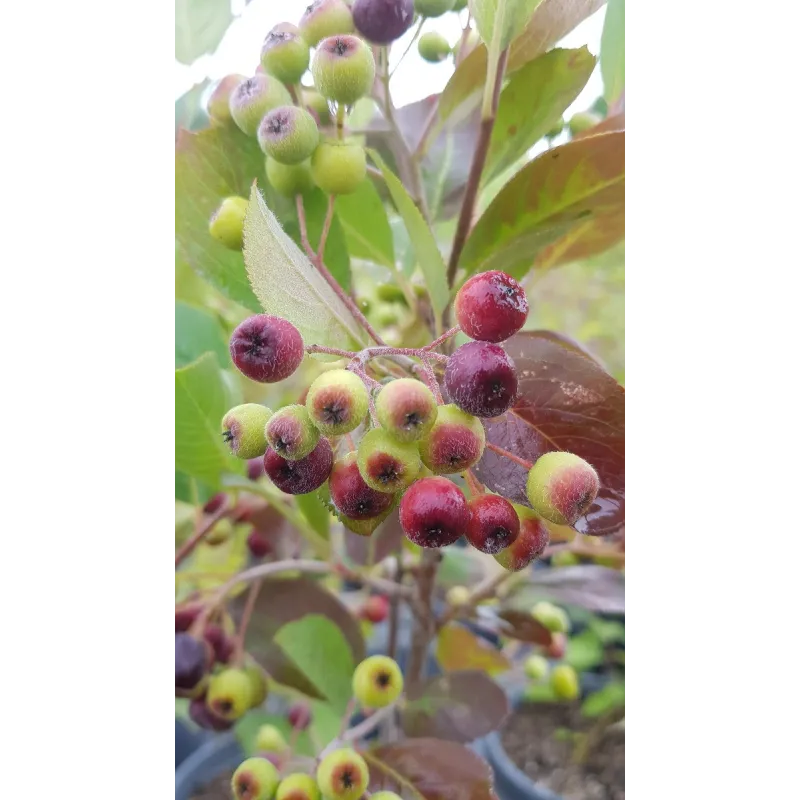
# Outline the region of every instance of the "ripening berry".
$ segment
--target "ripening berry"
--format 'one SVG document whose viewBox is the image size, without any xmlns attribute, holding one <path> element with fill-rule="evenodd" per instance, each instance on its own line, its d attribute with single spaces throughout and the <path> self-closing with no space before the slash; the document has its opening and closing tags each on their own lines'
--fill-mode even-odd
<svg viewBox="0 0 800 800">
<path fill-rule="evenodd" d="M 279 106 L 291 104 L 291 96 L 283 84 L 276 78 L 262 74 L 258 74 L 241 82 L 231 93 L 229 104 L 230 114 L 237 126 L 245 133 L 250 136 L 255 136 L 262 118 L 272 109 Z"/>
<path fill-rule="evenodd" d="M 520 532 L 520 520 L 512 504 L 504 498 L 497 495 L 484 494 L 475 497 L 469 501 L 470 518 L 465 534 L 471 545 L 482 552 L 493 555 L 514 543 Z"/>
<path fill-rule="evenodd" d="M 563 658 L 566 652 L 566 636 L 563 634 L 553 634 L 550 645 L 544 648 L 544 652 L 549 658 L 556 659 Z"/>
<path fill-rule="evenodd" d="M 336 35 L 352 33 L 354 29 L 353 17 L 349 5 L 343 0 L 314 0 L 306 9 L 299 23 L 299 29 L 304 40 L 312 47 L 317 46 L 320 40 Z"/>
<path fill-rule="evenodd" d="M 312 176 L 310 159 L 291 165 L 282 164 L 274 159 L 267 157 L 266 162 L 266 176 L 271 186 L 280 194 L 287 197 L 293 197 L 297 195 L 304 195 L 313 189 L 315 184 Z"/>
<path fill-rule="evenodd" d="M 283 735 L 279 729 L 273 725 L 266 724 L 260 726 L 257 732 L 255 744 L 257 750 L 263 752 L 283 752 L 288 749 L 288 745 Z"/>
<path fill-rule="evenodd" d="M 269 800 L 273 797 L 280 782 L 280 777 L 277 769 L 269 760 L 259 757 L 253 757 L 247 759 L 240 764 L 233 774 L 231 782 L 232 793 L 235 800 Z"/>
<path fill-rule="evenodd" d="M 254 528 L 247 537 L 246 544 L 249 551 L 253 558 L 260 559 L 272 552 L 272 546 L 268 533 Z"/>
<path fill-rule="evenodd" d="M 414 0 L 415 11 L 422 16 L 428 18 L 435 18 L 441 16 L 447 12 L 452 10 L 456 0 Z"/>
<path fill-rule="evenodd" d="M 420 441 L 420 452 L 422 463 L 435 474 L 452 474 L 462 472 L 477 463 L 483 455 L 485 444 L 485 432 L 481 421 L 452 404 L 439 406 L 436 420 L 428 435 Z"/>
<path fill-rule="evenodd" d="M 206 696 L 207 704 L 212 712 L 223 719 L 230 720 L 239 719 L 252 705 L 252 691 L 250 678 L 242 669 L 228 668 L 214 675 L 210 679 Z"/>
<path fill-rule="evenodd" d="M 359 470 L 355 453 L 350 453 L 335 463 L 330 474 L 329 485 L 331 501 L 338 512 L 353 520 L 365 520 L 377 517 L 390 508 L 394 499 L 394 495 L 373 489 L 365 483 Z"/>
<path fill-rule="evenodd" d="M 540 680 L 546 677 L 549 671 L 549 663 L 545 657 L 535 654 L 528 657 L 524 663 L 524 671 L 527 677 L 533 680 Z"/>
<path fill-rule="evenodd" d="M 175 682 L 176 696 L 191 697 L 199 695 L 205 687 L 210 658 L 210 649 L 204 641 L 197 639 L 188 633 L 181 632 L 175 634 Z"/>
<path fill-rule="evenodd" d="M 463 492 L 450 480 L 440 477 L 430 477 L 416 481 L 406 492 L 401 500 L 399 516 L 402 528 L 408 539 L 419 546 L 437 548 L 452 544 L 465 532 L 469 519 L 469 510 Z"/>
<path fill-rule="evenodd" d="M 249 664 L 243 667 L 243 671 L 249 681 L 251 697 L 250 708 L 256 708 L 262 705 L 266 699 L 269 691 L 267 681 L 263 671 L 257 664 Z"/>
<path fill-rule="evenodd" d="M 379 424 L 397 440 L 403 442 L 413 442 L 418 441 L 428 434 L 436 420 L 438 409 L 434 394 L 423 382 L 409 378 L 403 378 L 392 381 L 381 389 L 376 401 L 376 411 Z"/>
<path fill-rule="evenodd" d="M 359 613 L 360 617 L 374 624 L 378 624 L 385 621 L 389 613 L 389 601 L 385 596 L 379 595 L 372 595 L 366 599 Z"/>
<path fill-rule="evenodd" d="M 272 415 L 271 410 L 262 405 L 253 403 L 246 403 L 230 409 L 224 416 L 221 423 L 223 440 L 230 448 L 232 453 L 242 459 L 253 459 L 263 457 L 267 447 L 267 441 L 265 437 L 265 427 Z"/>
<path fill-rule="evenodd" d="M 230 729 L 233 725 L 233 721 L 225 720 L 213 714 L 207 706 L 205 695 L 191 699 L 188 712 L 191 719 L 201 728 L 207 730 L 222 731 Z"/>
<path fill-rule="evenodd" d="M 451 47 L 447 40 L 441 33 L 430 31 L 423 34 L 418 41 L 418 51 L 423 60 L 432 63 L 436 63 L 446 60 L 451 53 Z"/>
<path fill-rule="evenodd" d="M 264 383 L 274 383 L 284 380 L 292 374 L 300 364 L 304 355 L 304 347 L 302 338 L 297 328 L 285 319 L 265 314 L 258 314 L 245 319 L 233 332 L 230 342 L 230 354 L 237 369 L 250 379 Z"/>
<path fill-rule="evenodd" d="M 248 460 L 247 467 L 247 476 L 249 480 L 256 481 L 264 475 L 263 461 L 263 454 L 261 454 L 262 457 L 255 457 Z"/>
<path fill-rule="evenodd" d="M 525 568 L 537 558 L 544 550 L 549 542 L 550 534 L 544 522 L 535 512 L 524 506 L 512 504 L 520 522 L 520 531 L 515 541 L 508 547 L 494 555 L 495 560 L 507 570 L 515 572 Z"/>
<path fill-rule="evenodd" d="M 549 630 L 555 633 L 569 633 L 571 625 L 570 620 L 566 612 L 562 609 L 546 601 L 540 601 L 534 605 L 531 611 L 532 616 Z"/>
<path fill-rule="evenodd" d="M 355 141 L 330 139 L 320 143 L 311 157 L 311 171 L 315 183 L 323 192 L 333 195 L 348 194 L 354 192 L 366 177 L 366 153 L 363 147 Z"/>
<path fill-rule="evenodd" d="M 352 35 L 338 35 L 327 38 L 320 42 L 315 53 L 311 68 L 316 89 L 327 99 L 345 105 L 350 105 L 371 92 L 375 76 L 375 63 L 371 48 L 361 39 Z"/>
<path fill-rule="evenodd" d="M 352 681 L 353 694 L 362 707 L 369 709 L 375 709 L 382 708 L 392 703 L 399 697 L 403 690 L 403 677 L 398 664 L 390 656 L 376 655 L 365 659 L 356 667 Z"/>
<path fill-rule="evenodd" d="M 285 84 L 294 84 L 298 82 L 309 66 L 310 56 L 309 46 L 307 42 L 301 35 L 298 27 L 287 22 L 282 22 L 275 26 L 267 35 L 262 46 L 260 59 L 261 65 L 266 73 L 275 77 Z"/>
<path fill-rule="evenodd" d="M 266 438 L 270 447 L 279 455 L 287 460 L 296 461 L 304 458 L 310 454 L 316 447 L 320 437 L 319 430 L 313 425 L 305 406 L 296 404 L 283 407 L 271 417 L 266 427 Z"/>
<path fill-rule="evenodd" d="M 459 347 L 448 360 L 445 372 L 445 386 L 451 400 L 464 411 L 475 416 L 486 418 L 496 417 L 504 413 L 512 406 L 517 394 L 518 384 L 514 362 L 499 345 L 477 341 L 471 341 Z"/>
<path fill-rule="evenodd" d="M 317 769 L 316 780 L 322 795 L 328 800 L 358 800 L 366 790 L 369 783 L 369 771 L 366 762 L 355 750 L 347 748 L 333 751 L 323 758 Z"/>
<path fill-rule="evenodd" d="M 214 525 L 208 532 L 203 539 L 204 543 L 213 547 L 221 545 L 230 540 L 234 532 L 233 522 L 230 519 L 224 518 L 217 521 Z"/>
<path fill-rule="evenodd" d="M 578 112 L 571 117 L 568 123 L 569 130 L 572 136 L 576 136 L 589 130 L 600 123 L 601 119 L 598 115 L 588 112 Z"/>
<path fill-rule="evenodd" d="M 309 725 L 311 721 L 311 712 L 309 706 L 304 703 L 296 703 L 291 705 L 287 713 L 287 718 L 290 725 L 294 728 L 301 730 L 305 730 Z"/>
<path fill-rule="evenodd" d="M 475 275 L 466 282 L 457 293 L 454 305 L 457 321 L 466 335 L 475 340 L 496 343 L 501 342 L 511 337 L 523 327 L 527 318 L 529 307 L 524 289 L 515 279 L 503 272 L 494 270 Z"/>
<path fill-rule="evenodd" d="M 248 200 L 242 197 L 232 196 L 224 199 L 220 205 L 210 217 L 208 226 L 210 235 L 230 250 L 241 250 L 243 242 L 243 231 L 248 204 Z"/>
<path fill-rule="evenodd" d="M 335 369 L 326 372 L 316 378 L 309 388 L 306 398 L 306 408 L 313 424 L 326 436 L 338 436 L 352 431 L 365 419 L 369 406 L 369 396 L 362 380 L 352 372 L 344 369 Z"/>
<path fill-rule="evenodd" d="M 396 498 L 392 501 L 392 505 L 380 514 L 371 518 L 359 520 L 350 518 L 340 512 L 336 511 L 336 516 L 346 529 L 355 534 L 364 537 L 370 537 L 380 525 L 386 520 L 393 510 L 396 503 Z"/>
<path fill-rule="evenodd" d="M 212 648 L 215 662 L 223 664 L 228 663 L 234 651 L 234 642 L 219 625 L 213 624 L 207 624 L 203 632 L 203 637 L 207 644 Z"/>
<path fill-rule="evenodd" d="M 320 438 L 316 447 L 309 455 L 302 459 L 294 461 L 287 460 L 270 448 L 266 453 L 264 459 L 265 472 L 276 487 L 285 493 L 295 495 L 306 494 L 316 490 L 323 485 L 330 475 L 333 464 L 333 452 L 329 442 L 326 438 Z"/>
<path fill-rule="evenodd" d="M 222 493 L 217 493 L 210 498 L 203 506 L 203 514 L 212 515 L 221 510 L 227 503 L 228 499 L 226 494 Z"/>
<path fill-rule="evenodd" d="M 203 607 L 202 603 L 193 603 L 175 609 L 175 633 L 187 631 L 198 616 Z"/>
<path fill-rule="evenodd" d="M 352 12 L 356 30 L 369 41 L 376 44 L 389 44 L 402 36 L 412 25 L 414 18 L 414 0 L 355 0 L 352 6 Z"/>
<path fill-rule="evenodd" d="M 450 588 L 447 593 L 446 598 L 448 604 L 455 607 L 464 605 L 469 601 L 470 595 L 470 590 L 465 586 L 457 585 Z"/>
<path fill-rule="evenodd" d="M 239 84 L 246 80 L 245 76 L 237 74 L 232 74 L 224 77 L 218 81 L 208 100 L 207 107 L 209 117 L 214 121 L 220 123 L 226 123 L 232 120 L 229 104 L 231 94 Z"/>
<path fill-rule="evenodd" d="M 554 667 L 550 675 L 550 683 L 551 687 L 558 698 L 568 700 L 574 700 L 580 695 L 580 688 L 578 676 L 574 668 L 567 664 L 560 664 Z"/>
<path fill-rule="evenodd" d="M 563 550 L 553 554 L 551 558 L 551 565 L 557 567 L 565 567 L 578 565 L 581 561 L 576 554 L 567 550 Z"/>
<path fill-rule="evenodd" d="M 288 776 L 282 780 L 277 790 L 275 800 L 321 800 L 320 792 L 315 780 L 311 776 L 300 773 L 295 773 Z"/>
<path fill-rule="evenodd" d="M 303 108 L 288 105 L 278 107 L 266 114 L 259 125 L 257 136 L 260 147 L 269 156 L 280 163 L 290 165 L 298 164 L 308 159 L 317 147 L 319 140 L 319 133 L 316 122 L 311 114 Z"/>
<path fill-rule="evenodd" d="M 529 472 L 526 488 L 526 493 L 531 506 L 545 519 L 558 525 L 574 525 L 579 518 L 588 512 L 595 500 L 599 489 L 599 476 L 592 466 L 577 455 L 561 451 L 555 451 L 541 455 Z"/>
<path fill-rule="evenodd" d="M 562 116 L 545 135 L 547 139 L 553 139 L 560 135 L 563 131 L 565 126 L 565 122 Z"/>
<path fill-rule="evenodd" d="M 374 428 L 366 433 L 359 444 L 357 452 L 358 468 L 366 484 L 373 489 L 381 492 L 394 493 L 405 489 L 415 480 L 422 466 L 417 445 L 413 443 L 404 443 L 397 440 L 387 431 L 381 428 Z"/>
</svg>

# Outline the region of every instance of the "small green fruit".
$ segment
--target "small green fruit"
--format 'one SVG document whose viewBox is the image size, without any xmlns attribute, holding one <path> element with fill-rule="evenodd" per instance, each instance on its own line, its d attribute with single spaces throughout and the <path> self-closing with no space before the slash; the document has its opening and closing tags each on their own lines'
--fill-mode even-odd
<svg viewBox="0 0 800 800">
<path fill-rule="evenodd" d="M 299 30 L 306 42 L 313 47 L 318 45 L 320 40 L 336 35 L 352 33 L 355 29 L 351 11 L 348 5 L 342 0 L 314 0 L 306 9 L 299 23 Z"/>
<path fill-rule="evenodd" d="M 225 669 L 211 677 L 206 697 L 206 704 L 212 712 L 223 719 L 231 721 L 240 718 L 252 705 L 252 695 L 251 680 L 243 669 Z"/>
<path fill-rule="evenodd" d="M 304 195 L 314 188 L 314 183 L 310 166 L 310 160 L 306 160 L 300 163 L 291 165 L 282 164 L 274 159 L 267 157 L 266 162 L 266 175 L 271 186 L 280 194 L 287 197 L 293 197 L 297 195 Z"/>
<path fill-rule="evenodd" d="M 272 415 L 271 410 L 261 405 L 253 403 L 247 403 L 235 407 L 229 410 L 222 419 L 222 437 L 224 442 L 230 446 L 231 452 L 239 458 L 247 460 L 263 456 L 267 448 L 267 441 L 265 435 L 265 428 Z"/>
<path fill-rule="evenodd" d="M 367 764 L 357 752 L 348 748 L 333 751 L 323 758 L 317 769 L 316 778 L 319 789 L 326 800 L 358 800 L 366 790 L 369 783 L 369 772 Z"/>
<path fill-rule="evenodd" d="M 458 585 L 450 588 L 447 593 L 446 598 L 448 604 L 455 607 L 464 605 L 469 601 L 470 595 L 469 589 L 464 586 Z"/>
<path fill-rule="evenodd" d="M 256 737 L 256 749 L 261 752 L 274 752 L 279 753 L 287 750 L 288 745 L 283 735 L 278 728 L 272 725 L 266 724 L 259 727 Z"/>
<path fill-rule="evenodd" d="M 282 780 L 277 790 L 275 800 L 321 800 L 321 795 L 315 780 L 311 776 L 300 773 L 295 773 L 288 776 Z"/>
<path fill-rule="evenodd" d="M 213 238 L 220 242 L 228 248 L 234 250 L 241 250 L 243 241 L 243 228 L 249 200 L 243 197 L 234 196 L 225 198 L 209 219 L 209 232 Z"/>
<path fill-rule="evenodd" d="M 328 140 L 321 143 L 314 152 L 311 159 L 311 169 L 314 180 L 318 187 L 328 194 L 335 195 L 353 193 L 366 177 L 366 153 L 362 146 L 354 142 L 346 140 Z"/>
<path fill-rule="evenodd" d="M 573 553 L 565 550 L 554 553 L 551 558 L 551 562 L 553 566 L 563 567 L 572 566 L 579 564 L 581 560 Z"/>
<path fill-rule="evenodd" d="M 423 382 L 409 378 L 403 378 L 392 381 L 381 390 L 376 401 L 376 413 L 381 426 L 400 442 L 414 442 L 426 437 L 433 427 L 438 415 L 438 407 L 432 391 Z"/>
<path fill-rule="evenodd" d="M 572 525 L 591 508 L 599 490 L 599 477 L 593 467 L 580 457 L 569 452 L 555 451 L 541 455 L 529 472 L 526 488 L 527 497 L 534 510 L 546 520 L 561 525 Z"/>
<path fill-rule="evenodd" d="M 229 123 L 232 119 L 229 104 L 231 94 L 239 84 L 246 80 L 245 76 L 237 74 L 231 74 L 220 79 L 211 94 L 209 98 L 207 106 L 209 117 L 214 121 L 220 123 Z"/>
<path fill-rule="evenodd" d="M 555 138 L 561 134 L 564 128 L 565 124 L 563 117 L 546 133 L 546 138 L 551 139 Z"/>
<path fill-rule="evenodd" d="M 332 123 L 332 119 L 328 102 L 322 95 L 312 89 L 307 89 L 303 88 L 302 93 L 303 103 L 316 119 L 319 126 L 328 126 Z"/>
<path fill-rule="evenodd" d="M 259 126 L 257 134 L 259 145 L 266 154 L 283 164 L 297 164 L 309 158 L 319 142 L 319 133 L 316 122 L 309 112 L 297 106 L 280 106 L 265 115 Z"/>
<path fill-rule="evenodd" d="M 573 667 L 567 664 L 558 664 L 552 671 L 550 677 L 550 685 L 557 697 L 567 700 L 574 700 L 579 696 L 580 692 L 579 680 L 576 672 Z"/>
<path fill-rule="evenodd" d="M 549 663 L 542 655 L 531 655 L 524 663 L 524 669 L 526 676 L 533 680 L 540 680 L 546 677 L 549 671 Z"/>
<path fill-rule="evenodd" d="M 373 709 L 382 708 L 391 704 L 399 697 L 403 690 L 403 677 L 397 662 L 387 656 L 377 655 L 366 658 L 357 666 L 353 676 L 352 684 L 354 697 L 364 708 Z"/>
<path fill-rule="evenodd" d="M 445 60 L 452 53 L 451 48 L 448 42 L 443 35 L 437 32 L 430 31 L 422 35 L 418 42 L 418 50 L 421 57 L 426 61 L 432 63 L 437 63 Z"/>
<path fill-rule="evenodd" d="M 354 430 L 365 418 L 369 405 L 369 396 L 361 379 L 350 371 L 343 369 L 335 369 L 322 374 L 310 385 L 306 399 L 306 408 L 312 423 L 326 436 L 339 436 Z"/>
<path fill-rule="evenodd" d="M 597 125 L 602 120 L 599 116 L 591 112 L 578 112 L 571 117 L 568 124 L 570 133 L 575 136 L 585 132 Z"/>
<path fill-rule="evenodd" d="M 249 664 L 244 667 L 242 671 L 244 672 L 250 683 L 251 697 L 251 708 L 256 708 L 262 706 L 268 695 L 268 684 L 263 672 L 256 664 Z"/>
<path fill-rule="evenodd" d="M 222 518 L 215 523 L 213 527 L 206 535 L 203 540 L 206 544 L 215 547 L 220 545 L 230 540 L 234 532 L 234 527 L 232 522 L 226 518 Z"/>
<path fill-rule="evenodd" d="M 261 65 L 267 74 L 272 75 L 285 84 L 294 84 L 298 82 L 309 66 L 310 56 L 309 46 L 297 27 L 287 22 L 283 22 L 275 26 L 266 37 L 261 50 Z"/>
<path fill-rule="evenodd" d="M 231 783 L 232 792 L 235 800 L 271 800 L 280 782 L 280 776 L 275 766 L 265 758 L 255 757 L 244 760 L 234 772 Z"/>
<path fill-rule="evenodd" d="M 465 412 L 453 404 L 439 406 L 436 419 L 429 433 L 420 441 L 420 453 L 423 464 L 435 474 L 440 475 L 462 472 L 477 463 L 482 456 L 485 445 L 485 433 L 481 420 Z"/>
<path fill-rule="evenodd" d="M 357 520 L 346 516 L 340 512 L 336 511 L 336 516 L 346 529 L 359 536 L 368 537 L 373 534 L 379 525 L 387 519 L 394 507 L 394 505 L 377 516 L 366 519 Z"/>
<path fill-rule="evenodd" d="M 378 299 L 390 303 L 394 303 L 407 304 L 405 296 L 399 287 L 391 283 L 381 283 L 376 287 L 375 294 Z"/>
<path fill-rule="evenodd" d="M 234 121 L 243 132 L 250 136 L 256 136 L 260 122 L 269 111 L 280 106 L 291 104 L 291 96 L 283 84 L 275 78 L 264 74 L 258 74 L 250 78 L 242 81 L 231 94 L 229 104 L 230 113 Z"/>
<path fill-rule="evenodd" d="M 400 442 L 387 431 L 381 428 L 374 428 L 364 435 L 358 447 L 358 469 L 365 483 L 371 488 L 381 492 L 394 493 L 405 489 L 417 478 L 421 465 L 418 447 L 415 443 Z"/>
<path fill-rule="evenodd" d="M 371 91 L 375 76 L 375 63 L 371 48 L 362 40 L 352 35 L 330 36 L 320 43 L 315 53 L 311 68 L 316 88 L 326 98 L 345 105 L 351 105 Z"/>
<path fill-rule="evenodd" d="M 552 632 L 559 633 L 568 633 L 571 626 L 569 618 L 564 610 L 545 601 L 541 601 L 535 604 L 531 612 L 532 616 Z"/>
<path fill-rule="evenodd" d="M 440 16 L 453 9 L 455 4 L 455 0 L 414 0 L 415 11 L 425 18 L 435 18 Z"/>
<path fill-rule="evenodd" d="M 282 408 L 271 417 L 266 427 L 266 438 L 269 445 L 278 455 L 290 461 L 296 461 L 304 458 L 312 452 L 319 441 L 320 433 L 313 423 L 305 406 L 294 404 Z"/>
</svg>

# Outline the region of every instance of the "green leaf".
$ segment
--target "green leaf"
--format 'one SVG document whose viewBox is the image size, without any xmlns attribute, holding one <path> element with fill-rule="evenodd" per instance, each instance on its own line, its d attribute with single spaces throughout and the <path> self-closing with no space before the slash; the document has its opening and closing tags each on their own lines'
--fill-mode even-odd
<svg viewBox="0 0 800 800">
<path fill-rule="evenodd" d="M 432 307 L 437 317 L 440 317 L 449 300 L 449 292 L 447 284 L 445 264 L 433 234 L 418 209 L 400 181 L 389 169 L 379 154 L 373 150 L 368 150 L 370 156 L 382 173 L 389 192 L 397 209 L 404 221 L 428 290 Z"/>
<path fill-rule="evenodd" d="M 222 472 L 243 472 L 243 463 L 231 456 L 220 434 L 220 422 L 226 410 L 226 391 L 216 357 L 213 353 L 207 353 L 191 364 L 175 371 L 175 461 L 176 469 L 202 481 L 214 488 L 219 488 Z"/>
<path fill-rule="evenodd" d="M 355 666 L 351 649 L 339 628 L 328 619 L 320 615 L 309 615 L 281 627 L 275 636 L 275 641 L 284 653 L 321 693 L 326 697 L 339 713 L 343 713 L 352 694 L 352 678 Z"/>
<path fill-rule="evenodd" d="M 568 639 L 566 652 L 564 660 L 578 672 L 582 672 L 600 665 L 604 659 L 604 651 L 601 641 L 593 631 L 587 629 Z"/>
<path fill-rule="evenodd" d="M 340 195 L 336 198 L 336 212 L 345 233 L 348 247 L 353 256 L 392 268 L 395 266 L 393 238 L 386 211 L 379 194 L 370 180 L 364 180 L 352 194 Z"/>
<path fill-rule="evenodd" d="M 613 620 L 606 620 L 599 617 L 592 617 L 589 622 L 589 626 L 599 638 L 603 644 L 612 644 L 618 642 L 625 643 L 625 626 L 620 622 Z"/>
<path fill-rule="evenodd" d="M 210 81 L 206 79 L 200 83 L 196 84 L 175 102 L 176 126 L 176 131 L 181 127 L 189 131 L 197 130 L 205 126 L 209 120 L 207 113 L 200 103 L 203 94 Z"/>
<path fill-rule="evenodd" d="M 197 307 L 178 301 L 175 305 L 175 336 L 176 368 L 182 367 L 196 360 L 206 352 L 213 352 L 217 357 L 219 364 L 226 367 L 231 365 L 228 346 L 219 322 L 214 316 Z"/>
<path fill-rule="evenodd" d="M 498 49 L 498 53 L 510 45 L 511 41 L 521 33 L 530 20 L 533 13 L 542 0 L 473 0 L 472 9 L 478 31 L 482 39 L 488 43 L 493 43 L 495 38 Z"/>
<path fill-rule="evenodd" d="M 287 234 L 283 230 L 272 211 L 268 208 L 256 185 L 253 183 L 245 225 L 244 253 L 247 272 L 255 294 L 266 313 L 280 316 L 288 320 L 297 327 L 306 343 L 344 349 L 361 349 L 366 343 L 366 335 L 348 308 Z"/>
<path fill-rule="evenodd" d="M 587 48 L 577 49 L 555 49 L 535 59 L 516 72 L 502 92 L 482 180 L 486 182 L 496 177 L 521 157 L 558 122 L 567 108 L 572 104 L 586 84 L 597 62 Z"/>
<path fill-rule="evenodd" d="M 481 217 L 468 238 L 460 263 L 468 272 L 501 269 L 517 278 L 524 276 L 531 267 L 538 253 L 576 226 L 598 216 L 606 216 L 624 210 L 625 193 L 624 188 L 624 130 L 579 139 L 549 150 L 527 164 L 506 184 Z"/>
<path fill-rule="evenodd" d="M 601 689 L 589 695 L 583 703 L 581 707 L 581 712 L 584 716 L 591 717 L 597 717 L 602 716 L 615 709 L 620 707 L 624 707 L 625 701 L 625 686 L 624 682 L 618 681 L 612 681 L 607 684 Z"/>
<path fill-rule="evenodd" d="M 624 36 L 625 14 L 625 0 L 609 0 L 607 7 L 600 47 L 600 66 L 604 87 L 604 99 L 609 106 L 619 98 L 624 88 L 625 72 L 625 47 Z"/>
<path fill-rule="evenodd" d="M 198 57 L 216 50 L 233 18 L 230 6 L 230 0 L 176 0 L 175 9 L 175 29 L 176 33 L 175 50 L 176 60 L 190 66 Z"/>
<path fill-rule="evenodd" d="M 315 491 L 307 494 L 295 496 L 295 500 L 299 509 L 314 531 L 328 541 L 330 532 L 330 514 Z"/>
<path fill-rule="evenodd" d="M 201 482 L 180 471 L 176 470 L 175 475 L 175 499 L 192 504 L 203 504 L 216 492 Z"/>
</svg>

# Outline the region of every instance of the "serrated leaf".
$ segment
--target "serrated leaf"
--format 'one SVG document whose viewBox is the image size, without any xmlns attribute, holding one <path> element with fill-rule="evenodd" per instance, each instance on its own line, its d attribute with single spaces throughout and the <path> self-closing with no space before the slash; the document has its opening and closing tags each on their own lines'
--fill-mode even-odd
<svg viewBox="0 0 800 800">
<path fill-rule="evenodd" d="M 592 718 L 602 716 L 617 708 L 624 707 L 625 703 L 625 686 L 624 682 L 618 681 L 612 681 L 607 684 L 601 689 L 589 695 L 583 703 L 581 707 L 581 712 L 584 716 Z"/>
<path fill-rule="evenodd" d="M 600 66 L 604 87 L 604 99 L 611 106 L 620 96 L 624 88 L 625 76 L 625 42 L 624 37 L 625 15 L 625 0 L 608 0 L 600 47 Z"/>
<path fill-rule="evenodd" d="M 511 664 L 504 654 L 464 627 L 457 624 L 451 624 L 444 627 L 438 634 L 436 648 L 436 657 L 444 671 L 449 672 L 461 670 L 478 669 L 483 670 L 492 676 L 510 670 Z"/>
<path fill-rule="evenodd" d="M 354 193 L 336 196 L 336 212 L 344 231 L 351 254 L 356 257 L 394 268 L 394 246 L 392 232 L 384 206 L 379 194 L 370 180 L 363 180 Z"/>
<path fill-rule="evenodd" d="M 204 310 L 177 300 L 175 304 L 175 348 L 176 368 L 182 367 L 196 360 L 206 352 L 212 352 L 217 356 L 219 366 L 225 367 L 231 364 L 228 346 L 218 319 Z"/>
<path fill-rule="evenodd" d="M 190 66 L 200 56 L 215 51 L 233 19 L 229 0 L 175 0 L 175 54 L 177 61 Z"/>
<path fill-rule="evenodd" d="M 254 292 L 264 311 L 287 319 L 298 328 L 306 344 L 315 344 L 344 349 L 361 349 L 366 343 L 366 334 L 347 307 L 283 229 L 254 184 L 251 189 L 249 205 L 245 223 L 244 255 L 247 272 Z"/>
</svg>

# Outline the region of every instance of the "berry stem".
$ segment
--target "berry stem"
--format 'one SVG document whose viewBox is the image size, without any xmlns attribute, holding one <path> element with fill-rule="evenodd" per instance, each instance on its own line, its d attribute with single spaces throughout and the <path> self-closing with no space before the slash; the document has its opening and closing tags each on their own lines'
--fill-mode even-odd
<svg viewBox="0 0 800 800">
<path fill-rule="evenodd" d="M 206 520 L 187 541 L 183 543 L 176 553 L 175 558 L 175 564 L 176 568 L 186 557 L 191 554 L 196 547 L 206 536 L 213 528 L 218 521 L 228 513 L 227 502 L 220 510 Z"/>
<path fill-rule="evenodd" d="M 260 590 L 262 585 L 262 581 L 258 580 L 251 585 L 249 590 L 236 636 L 233 653 L 233 665 L 240 667 L 243 663 L 245 648 L 245 639 L 246 633 L 255 605 Z"/>
<path fill-rule="evenodd" d="M 399 624 L 399 602 L 397 596 L 393 596 L 390 600 L 389 625 L 388 638 L 388 656 L 395 659 L 397 644 L 397 640 Z M 394 581 L 397 586 L 402 586 L 404 574 L 404 569 L 402 557 L 402 545 L 399 544 L 395 552 L 396 566 L 394 576 Z"/>
<path fill-rule="evenodd" d="M 501 456 L 503 456 L 513 461 L 528 470 L 529 470 L 533 467 L 533 463 L 521 458 L 510 452 L 488 441 L 485 443 L 485 448 L 492 451 Z"/>
<path fill-rule="evenodd" d="M 330 195 L 328 199 L 328 206 L 322 231 L 320 237 L 317 255 L 318 260 L 322 263 L 324 256 L 324 251 L 331 225 L 334 211 L 334 196 Z"/>
<path fill-rule="evenodd" d="M 479 482 L 472 471 L 473 470 L 466 470 L 463 474 L 469 488 L 470 492 L 473 497 L 479 496 L 485 492 L 483 485 Z"/>
<path fill-rule="evenodd" d="M 438 381 L 429 360 L 424 355 L 421 358 L 423 372 L 426 378 L 426 382 L 433 393 L 438 405 L 442 405 L 444 401 L 441 393 Z"/>
<path fill-rule="evenodd" d="M 408 664 L 408 684 L 414 683 L 419 680 L 422 675 L 428 646 L 435 631 L 435 622 L 432 609 L 432 596 L 438 568 L 442 558 L 442 553 L 437 549 L 425 549 L 421 557 L 419 574 L 417 580 L 417 604 L 424 613 L 415 627 L 412 639 L 411 651 Z"/>
<path fill-rule="evenodd" d="M 402 62 L 408 54 L 421 33 L 425 21 L 425 17 L 421 15 L 419 23 L 415 32 L 406 49 L 402 54 L 395 67 L 388 75 L 389 80 L 392 78 L 399 68 Z"/>
<path fill-rule="evenodd" d="M 345 124 L 346 106 L 341 103 L 337 103 L 336 123 L 337 139 L 344 139 L 344 130 Z"/>
<path fill-rule="evenodd" d="M 350 719 L 357 710 L 358 704 L 355 697 L 351 697 L 349 700 L 343 715 L 337 739 L 343 739 L 346 732 L 349 726 Z"/>
<path fill-rule="evenodd" d="M 427 352 L 434 349 L 461 331 L 460 325 L 456 325 L 456 326 L 448 330 L 436 339 L 421 349 L 422 351 Z"/>
</svg>

